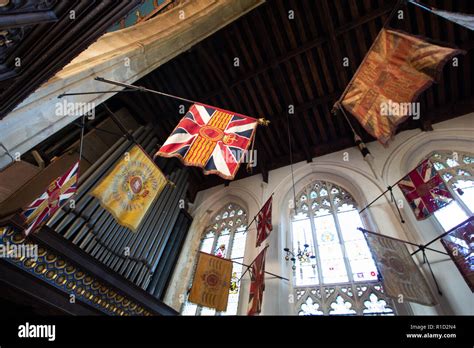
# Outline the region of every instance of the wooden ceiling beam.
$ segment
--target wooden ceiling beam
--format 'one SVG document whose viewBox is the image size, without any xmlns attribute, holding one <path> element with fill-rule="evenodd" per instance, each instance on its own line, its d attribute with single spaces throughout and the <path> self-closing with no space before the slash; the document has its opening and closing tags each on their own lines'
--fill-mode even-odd
<svg viewBox="0 0 474 348">
<path fill-rule="evenodd" d="M 464 88 L 465 96 L 472 96 L 472 82 L 471 65 L 473 62 L 472 58 L 469 62 L 469 58 L 466 56 L 460 59 L 461 64 L 463 73 L 462 75 L 464 82 Z M 471 43 L 471 49 L 473 48 L 472 44 L 474 43 L 469 37 L 470 30 L 463 28 L 459 28 L 458 34 L 459 32 L 458 40 L 463 44 L 459 45 L 465 49 L 469 46 L 462 45 L 465 43 Z M 469 13 L 469 10 L 467 8 L 467 2 L 460 2 L 460 4 L 456 3 L 458 9 L 455 11 L 463 13 Z"/>
<path fill-rule="evenodd" d="M 452 73 L 454 74 L 450 74 L 449 78 L 451 94 L 452 100 L 456 100 L 459 98 L 458 83 L 458 75 L 461 69 L 457 68 L 455 69 L 456 71 Z M 448 39 L 450 43 L 455 43 L 454 25 L 455 24 L 450 21 L 446 21 L 447 26 L 447 30 L 446 31 Z M 451 1 L 446 4 L 446 10 L 448 11 L 452 11 L 452 3 Z"/>
<path fill-rule="evenodd" d="M 337 42 L 335 28 L 329 8 L 327 0 L 322 0 L 317 2 L 317 6 L 320 12 L 327 19 L 324 22 L 324 26 L 327 37 L 329 40 L 330 51 L 329 49 L 331 59 L 335 67 L 334 71 L 335 71 L 337 83 L 339 87 L 342 91 L 350 80 L 342 66 L 342 60 L 343 56 L 340 47 Z"/>
<path fill-rule="evenodd" d="M 233 88 L 237 85 L 245 81 L 263 73 L 275 66 L 279 65 L 294 57 L 302 54 L 309 50 L 322 45 L 328 42 L 327 37 L 320 37 L 311 40 L 299 46 L 292 50 L 288 51 L 281 55 L 274 58 L 268 62 L 248 72 L 235 80 L 230 82 L 229 88 Z M 378 9 L 367 15 L 365 15 L 350 23 L 344 25 L 334 30 L 334 34 L 336 37 L 352 30 L 362 24 L 373 20 L 385 14 L 389 13 L 392 9 L 394 5 L 387 6 L 387 5 Z M 220 89 L 217 89 L 210 92 L 209 95 L 214 95 L 220 93 Z M 257 19 L 255 26 L 262 22 Z M 261 17 L 258 12 L 257 18 Z"/>
</svg>

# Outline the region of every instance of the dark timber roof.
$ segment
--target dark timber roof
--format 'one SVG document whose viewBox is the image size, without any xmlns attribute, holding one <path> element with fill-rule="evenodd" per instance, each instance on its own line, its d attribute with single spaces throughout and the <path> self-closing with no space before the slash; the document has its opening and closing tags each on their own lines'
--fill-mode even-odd
<svg viewBox="0 0 474 348">
<path fill-rule="evenodd" d="M 268 171 L 289 164 L 289 149 L 287 133 L 287 105 L 295 105 L 295 114 L 289 117 L 289 126 L 293 137 L 293 161 L 310 160 L 314 157 L 343 149 L 354 145 L 351 131 L 341 115 L 333 116 L 330 109 L 350 80 L 395 4 L 396 0 L 270 0 L 139 80 L 136 84 L 159 90 L 253 116 L 263 116 L 272 122 L 268 128 L 260 127 L 257 134 L 258 165 L 253 174 L 261 174 L 264 180 L 268 180 Z M 429 130 L 433 124 L 474 110 L 472 81 L 474 76 L 472 68 L 474 33 L 464 28 L 409 4 L 401 7 L 405 19 L 392 18 L 391 27 L 460 47 L 468 51 L 467 55 L 459 57 L 459 67 L 445 66 L 442 80 L 420 96 L 422 118 L 405 122 L 398 130 L 418 128 Z M 125 93 L 114 97 L 114 104 L 125 106 L 138 118 L 154 124 L 163 143 L 182 116 L 178 111 L 179 101 L 150 94 Z M 423 0 L 424 3 L 444 10 L 469 13 L 474 13 L 474 0 Z M 195 192 L 220 184 L 225 181 L 214 175 L 204 177 L 199 169 L 193 167 L 191 178 Z M 350 115 L 353 125 L 365 141 L 373 140 Z M 250 175 L 242 165 L 236 180 Z M 344 68 L 341 63 L 342 57 L 348 57 L 350 64 Z M 234 66 L 234 57 L 239 57 L 240 66 Z M 289 19 L 290 10 L 294 11 L 294 19 Z"/>
<path fill-rule="evenodd" d="M 54 75 L 102 35 L 113 24 L 139 4 L 141 0 L 89 0 L 85 1 L 77 0 L 25 0 L 23 1 L 3 1 L 4 6 L 0 6 L 0 120 L 4 117 L 29 95 Z"/>
</svg>

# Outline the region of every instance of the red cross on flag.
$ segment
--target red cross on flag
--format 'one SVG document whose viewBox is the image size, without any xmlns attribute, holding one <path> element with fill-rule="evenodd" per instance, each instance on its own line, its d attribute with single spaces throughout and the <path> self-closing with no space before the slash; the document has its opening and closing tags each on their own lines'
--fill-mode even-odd
<svg viewBox="0 0 474 348">
<path fill-rule="evenodd" d="M 228 180 L 233 180 L 255 134 L 258 120 L 244 115 L 202 104 L 193 104 L 172 133 L 156 154 L 163 157 L 178 157 L 185 165 L 201 167 L 206 175 L 211 174 L 216 174 Z"/>
<path fill-rule="evenodd" d="M 256 247 L 259 247 L 264 240 L 269 236 L 272 230 L 272 195 L 267 201 L 258 214 L 256 219 L 257 223 L 257 236 Z"/>
<path fill-rule="evenodd" d="M 250 273 L 251 281 L 249 299 L 248 315 L 255 315 L 260 313 L 262 305 L 263 298 L 263 294 L 265 287 L 264 279 L 265 273 L 265 260 L 266 248 L 261 251 L 252 264 Z"/>
<path fill-rule="evenodd" d="M 440 175 L 436 170 L 431 162 L 427 159 L 421 163 L 418 167 L 413 170 L 398 183 L 398 185 L 412 209 L 418 221 L 428 218 L 434 212 L 450 203 L 453 198 L 446 185 Z"/>
</svg>

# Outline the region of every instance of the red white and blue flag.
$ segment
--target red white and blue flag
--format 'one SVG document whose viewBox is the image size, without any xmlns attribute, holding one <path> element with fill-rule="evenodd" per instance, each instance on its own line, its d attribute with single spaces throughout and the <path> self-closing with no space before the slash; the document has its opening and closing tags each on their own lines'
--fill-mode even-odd
<svg viewBox="0 0 474 348">
<path fill-rule="evenodd" d="M 272 195 L 267 201 L 258 214 L 256 219 L 257 223 L 257 236 L 256 247 L 259 247 L 264 240 L 269 236 L 272 230 Z"/>
<path fill-rule="evenodd" d="M 78 174 L 79 162 L 76 162 L 63 176 L 59 177 L 50 184 L 45 192 L 28 206 L 23 213 L 23 216 L 26 220 L 27 227 L 25 230 L 25 235 L 27 236 L 43 225 L 53 214 L 75 194 L 77 190 Z"/>
<path fill-rule="evenodd" d="M 248 315 L 255 315 L 260 313 L 262 305 L 263 299 L 263 294 L 265 287 L 264 277 L 265 275 L 265 263 L 266 249 L 265 247 L 256 258 L 252 264 L 250 274 L 251 281 L 250 288 L 249 298 Z"/>
<path fill-rule="evenodd" d="M 413 170 L 398 183 L 398 185 L 412 209 L 418 221 L 419 220 L 423 220 L 439 209 L 450 203 L 453 198 L 442 178 L 436 170 L 431 162 L 427 159 L 421 163 L 418 167 Z"/>
<path fill-rule="evenodd" d="M 236 174 L 247 150 L 254 136 L 258 121 L 253 118 L 202 104 L 193 104 L 163 145 L 156 155 L 164 157 L 178 157 L 185 165 L 201 167 L 205 174 L 216 174 L 226 179 L 233 180 Z"/>
</svg>

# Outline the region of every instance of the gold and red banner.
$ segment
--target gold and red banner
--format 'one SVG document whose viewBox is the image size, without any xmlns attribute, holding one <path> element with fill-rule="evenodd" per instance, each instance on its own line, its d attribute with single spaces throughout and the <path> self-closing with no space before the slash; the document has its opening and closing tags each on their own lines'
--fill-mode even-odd
<svg viewBox="0 0 474 348">
<path fill-rule="evenodd" d="M 205 175 L 216 174 L 228 180 L 233 180 L 255 135 L 258 120 L 244 115 L 202 104 L 193 104 L 160 149 L 155 155 L 166 157 L 178 157 L 186 166 L 196 166 L 202 168 Z"/>
<path fill-rule="evenodd" d="M 354 76 L 342 103 L 345 109 L 352 113 L 366 130 L 383 144 L 387 143 L 395 132 L 397 126 L 410 116 L 414 116 L 411 103 L 415 101 L 421 93 L 437 80 L 445 63 L 454 56 L 465 52 L 461 50 L 431 44 L 420 38 L 398 31 L 382 29 L 375 42 L 358 71 Z"/>
<path fill-rule="evenodd" d="M 227 307 L 229 292 L 231 281 L 232 263 L 230 260 L 218 257 L 207 253 L 199 252 L 199 257 L 190 294 L 188 300 L 196 304 L 211 308 L 215 308 L 218 311 L 225 311 Z"/>
<path fill-rule="evenodd" d="M 166 185 L 168 181 L 162 172 L 140 146 L 136 145 L 129 152 L 125 153 L 123 157 L 106 177 L 89 193 L 99 199 L 102 206 L 111 213 L 119 224 L 129 228 L 133 231 L 137 230 L 143 218 L 154 201 L 159 195 Z"/>
</svg>

